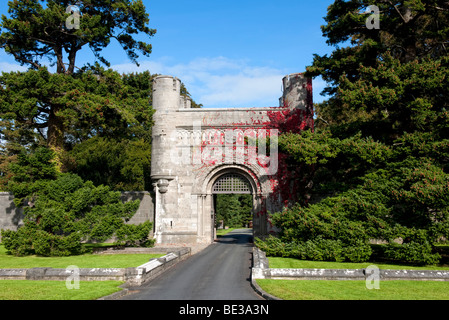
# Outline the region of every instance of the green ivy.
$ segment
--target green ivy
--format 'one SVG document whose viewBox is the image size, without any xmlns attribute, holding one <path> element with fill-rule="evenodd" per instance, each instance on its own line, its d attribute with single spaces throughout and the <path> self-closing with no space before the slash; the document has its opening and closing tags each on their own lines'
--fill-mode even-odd
<svg viewBox="0 0 449 320">
<path fill-rule="evenodd" d="M 139 225 L 131 225 L 126 223 L 134 214 L 139 206 L 139 200 L 123 203 L 120 199 L 120 191 L 111 191 L 109 187 L 101 185 L 96 187 L 89 181 L 84 181 L 76 174 L 61 174 L 54 180 L 38 180 L 39 190 L 31 186 L 30 190 L 34 190 L 32 204 L 24 208 L 25 215 L 24 224 L 16 231 L 2 230 L 2 241 L 6 249 L 15 255 L 37 254 L 44 256 L 64 256 L 82 253 L 81 242 L 94 241 L 101 242 L 116 237 L 118 245 L 141 245 L 150 246 L 154 243 L 148 237 L 153 225 L 149 221 Z"/>
</svg>

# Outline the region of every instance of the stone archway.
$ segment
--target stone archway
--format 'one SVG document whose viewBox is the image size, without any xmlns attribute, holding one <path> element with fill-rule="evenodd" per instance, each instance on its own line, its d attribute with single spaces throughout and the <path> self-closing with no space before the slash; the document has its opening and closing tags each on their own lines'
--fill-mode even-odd
<svg viewBox="0 0 449 320">
<path fill-rule="evenodd" d="M 210 210 L 210 223 L 209 221 L 210 230 L 204 230 L 206 234 L 210 234 L 212 241 L 216 238 L 216 233 L 214 219 L 215 215 L 214 204 L 214 194 L 225 193 L 247 194 L 251 194 L 252 198 L 252 218 L 253 234 L 257 236 L 267 232 L 266 225 L 266 216 L 261 213 L 264 206 L 264 198 L 260 187 L 261 183 L 257 177 L 250 168 L 244 166 L 226 165 L 211 171 L 205 179 L 205 183 L 206 191 L 205 196 L 206 202 L 205 204 L 206 210 Z"/>
</svg>

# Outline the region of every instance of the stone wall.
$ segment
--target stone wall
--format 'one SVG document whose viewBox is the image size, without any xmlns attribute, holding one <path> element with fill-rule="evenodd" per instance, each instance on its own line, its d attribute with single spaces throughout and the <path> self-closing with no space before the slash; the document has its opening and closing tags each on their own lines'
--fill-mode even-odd
<svg viewBox="0 0 449 320">
<path fill-rule="evenodd" d="M 14 197 L 12 193 L 6 192 L 0 192 L 0 229 L 17 230 L 18 226 L 22 224 L 23 217 L 24 217 L 22 208 L 17 208 L 13 201 Z"/>
<path fill-rule="evenodd" d="M 258 248 L 254 246 L 253 251 L 253 257 L 252 280 L 261 279 L 273 279 L 296 280 L 366 280 L 372 278 L 372 274 L 368 272 L 368 268 L 354 269 L 329 269 L 307 268 L 270 268 L 266 254 Z M 420 280 L 449 281 L 449 270 L 398 270 L 378 269 L 379 280 Z"/>
<path fill-rule="evenodd" d="M 17 230 L 18 227 L 22 225 L 24 216 L 22 208 L 17 208 L 13 202 L 14 197 L 12 193 L 6 192 L 0 192 L 0 229 Z M 133 191 L 131 192 L 122 192 L 122 201 L 130 201 L 138 199 L 140 200 L 140 206 L 133 217 L 132 217 L 128 223 L 133 224 L 139 224 L 148 221 L 154 222 L 154 202 L 150 193 L 146 191 Z M 152 233 L 149 237 L 153 237 Z"/>
<path fill-rule="evenodd" d="M 146 221 L 154 221 L 154 203 L 153 198 L 149 192 L 145 191 L 132 191 L 128 192 L 123 192 L 121 197 L 124 202 L 136 200 L 140 200 L 140 204 L 139 208 L 129 222 L 131 224 L 138 224 L 142 223 Z"/>
</svg>

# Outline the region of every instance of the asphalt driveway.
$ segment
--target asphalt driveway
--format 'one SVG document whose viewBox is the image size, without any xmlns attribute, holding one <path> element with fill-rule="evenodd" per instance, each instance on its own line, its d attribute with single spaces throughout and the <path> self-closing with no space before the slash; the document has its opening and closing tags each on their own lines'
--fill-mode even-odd
<svg viewBox="0 0 449 320">
<path fill-rule="evenodd" d="M 255 293 L 250 283 L 252 252 L 252 229 L 238 229 L 229 233 L 200 252 L 177 264 L 158 277 L 138 287 L 129 288 L 130 294 L 123 296 L 121 300 L 261 300 L 262 298 Z"/>
</svg>

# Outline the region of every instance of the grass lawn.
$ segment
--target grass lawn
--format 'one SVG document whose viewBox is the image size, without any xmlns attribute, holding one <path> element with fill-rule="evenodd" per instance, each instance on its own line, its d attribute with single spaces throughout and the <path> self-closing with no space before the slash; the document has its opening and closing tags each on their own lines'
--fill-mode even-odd
<svg viewBox="0 0 449 320">
<path fill-rule="evenodd" d="M 120 281 L 80 281 L 80 288 L 71 290 L 67 289 L 65 281 L 14 280 L 0 280 L 0 300 L 94 300 L 121 290 L 118 286 L 124 283 Z M 62 257 L 43 257 L 34 255 L 30 256 L 18 257 L 7 254 L 6 250 L 3 245 L 0 245 L 0 269 L 13 268 L 26 268 L 41 267 L 64 268 L 74 264 L 80 268 L 119 268 L 136 267 L 149 261 L 149 259 L 163 256 L 163 254 L 115 254 L 101 255 L 85 254 L 76 256 Z"/>
<path fill-rule="evenodd" d="M 449 281 L 416 281 L 398 280 L 380 281 L 380 289 L 367 289 L 365 280 L 282 280 L 260 279 L 256 281 L 262 289 L 268 293 L 285 300 L 449 300 Z M 301 260 L 292 258 L 272 257 L 268 257 L 270 268 L 308 268 L 331 269 L 359 269 L 374 265 L 381 269 L 436 270 L 449 270 L 448 265 L 436 266 L 415 266 L 392 264 L 370 262 L 362 263 L 338 262 L 314 261 Z"/>
<path fill-rule="evenodd" d="M 0 280 L 0 300 L 94 300 L 121 290 L 118 286 L 124 282 L 116 281 L 80 281 L 80 285 L 79 289 L 67 289 L 65 281 L 50 281 L 28 280 Z"/>
<path fill-rule="evenodd" d="M 227 229 L 217 229 L 216 233 L 217 237 L 223 236 L 232 231 L 238 228 L 229 228 Z"/>
<path fill-rule="evenodd" d="M 11 268 L 25 268 L 42 267 L 65 268 L 71 265 L 75 265 L 80 268 L 119 268 L 136 267 L 147 262 L 152 258 L 157 258 L 163 256 L 163 254 L 121 254 L 101 255 L 85 254 L 76 256 L 60 257 L 44 257 L 33 255 L 29 256 L 19 257 L 7 254 L 6 250 L 3 245 L 0 245 L 0 269 Z"/>
<path fill-rule="evenodd" d="M 264 291 L 270 294 L 285 300 L 449 300 L 449 282 L 445 281 L 408 281 L 404 280 L 392 281 L 381 281 L 378 289 L 367 290 L 365 280 L 282 280 L 260 279 L 256 281 Z"/>
<path fill-rule="evenodd" d="M 449 266 L 445 265 L 416 266 L 371 262 L 358 263 L 344 262 L 313 261 L 303 260 L 292 258 L 272 257 L 268 257 L 269 265 L 270 268 L 307 268 L 330 269 L 358 269 L 365 268 L 370 265 L 376 265 L 380 269 L 392 269 L 396 270 L 400 269 L 415 270 L 449 270 Z"/>
</svg>

